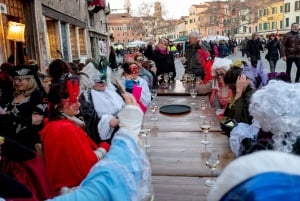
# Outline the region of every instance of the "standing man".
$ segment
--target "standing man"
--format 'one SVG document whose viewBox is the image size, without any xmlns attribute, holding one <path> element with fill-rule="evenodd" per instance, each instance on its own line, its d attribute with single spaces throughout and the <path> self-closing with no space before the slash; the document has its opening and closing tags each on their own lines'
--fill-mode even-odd
<svg viewBox="0 0 300 201">
<path fill-rule="evenodd" d="M 286 63 L 286 72 L 290 77 L 293 62 L 295 62 L 297 69 L 295 80 L 295 82 L 299 82 L 300 74 L 300 35 L 298 31 L 299 25 L 298 23 L 292 23 L 291 27 L 291 31 L 289 32 L 284 35 L 281 43 L 281 47 L 282 59 L 287 62 Z"/>
<path fill-rule="evenodd" d="M 189 45 L 186 51 L 186 56 L 182 59 L 182 63 L 187 66 L 185 68 L 185 73 L 192 73 L 196 75 L 194 76 L 198 76 L 202 78 L 203 80 L 204 76 L 204 71 L 203 67 L 200 62 L 198 57 L 198 53 L 197 53 L 200 48 L 202 48 L 199 43 L 199 34 L 196 32 L 192 31 L 189 35 Z"/>
<path fill-rule="evenodd" d="M 252 34 L 252 39 L 247 41 L 246 50 L 247 57 L 250 62 L 256 62 L 260 60 L 261 60 L 261 58 L 260 51 L 264 51 L 263 50 L 262 42 L 261 42 L 259 34 L 255 32 L 255 33 Z"/>
</svg>

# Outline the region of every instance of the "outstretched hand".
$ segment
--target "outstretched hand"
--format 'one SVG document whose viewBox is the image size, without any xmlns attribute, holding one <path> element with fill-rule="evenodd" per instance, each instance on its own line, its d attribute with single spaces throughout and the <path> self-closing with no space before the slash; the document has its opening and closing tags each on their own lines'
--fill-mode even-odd
<svg viewBox="0 0 300 201">
<path fill-rule="evenodd" d="M 129 105 L 134 105 L 138 106 L 138 104 L 136 100 L 131 94 L 127 93 L 122 93 L 122 95 L 124 99 L 126 104 Z"/>
</svg>

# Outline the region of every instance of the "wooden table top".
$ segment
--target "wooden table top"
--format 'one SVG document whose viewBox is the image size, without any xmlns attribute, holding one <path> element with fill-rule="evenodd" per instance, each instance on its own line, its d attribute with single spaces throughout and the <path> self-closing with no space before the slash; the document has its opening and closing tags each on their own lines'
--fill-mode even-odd
<svg viewBox="0 0 300 201">
<path fill-rule="evenodd" d="M 175 115 L 170 115 L 157 112 L 156 115 L 158 119 L 155 121 L 151 120 L 153 113 L 148 109 L 144 117 L 143 122 L 143 128 L 155 128 L 160 131 L 200 131 L 201 121 L 200 117 L 211 120 L 211 131 L 221 131 L 219 121 L 216 115 L 214 109 L 210 105 L 208 101 L 208 96 L 198 96 L 194 99 L 189 96 L 159 96 L 154 99 L 158 102 L 158 106 L 161 107 L 166 105 L 175 104 L 181 104 L 186 105 L 191 107 L 191 112 L 183 114 Z M 204 100 L 207 107 L 204 109 L 200 109 L 200 99 Z M 196 103 L 196 105 L 191 105 L 192 101 Z"/>
<path fill-rule="evenodd" d="M 174 80 L 173 82 L 169 83 L 167 88 L 162 85 L 158 88 L 158 96 L 171 96 L 169 95 L 178 96 L 190 96 L 190 89 L 193 87 L 190 82 L 187 82 L 185 83 L 179 80 Z M 203 95 L 207 95 L 205 94 L 200 94 Z"/>
<path fill-rule="evenodd" d="M 151 164 L 152 174 L 152 181 L 154 192 L 155 201 L 188 201 L 192 200 L 199 201 L 205 201 L 210 188 L 205 185 L 205 180 L 210 176 L 210 172 L 209 168 L 205 166 L 205 161 L 210 152 L 217 152 L 220 156 L 220 163 L 214 173 L 216 178 L 230 161 L 234 160 L 234 155 L 230 150 L 227 136 L 223 135 L 220 128 L 219 121 L 215 113 L 214 109 L 209 106 L 207 96 L 197 96 L 195 100 L 188 96 L 165 96 L 156 97 L 159 106 L 171 104 L 183 104 L 191 106 L 191 112 L 179 115 L 168 115 L 157 112 L 158 121 L 151 121 L 152 113 L 149 109 L 144 116 L 142 128 L 151 128 L 151 133 L 147 138 L 147 142 L 152 146 L 146 151 Z M 211 143 L 207 145 L 201 144 L 201 140 L 205 139 L 200 127 L 200 116 L 211 119 L 212 123 L 211 129 L 207 135 L 207 140 Z M 208 106 L 204 109 L 200 108 L 200 98 L 204 98 Z M 191 102 L 197 102 L 197 105 L 191 105 Z M 141 140 L 146 139 L 140 136 Z"/>
<path fill-rule="evenodd" d="M 197 177 L 192 177 L 172 176 L 152 176 L 152 182 L 154 190 L 155 195 L 155 201 L 203 201 L 207 200 L 207 193 L 210 189 L 211 188 L 205 185 L 205 180 L 208 178 L 202 177 L 203 178 Z"/>
<path fill-rule="evenodd" d="M 147 152 L 152 168 L 152 175 L 167 176 L 197 176 L 201 177 L 210 175 L 210 172 L 207 166 L 205 166 L 205 162 L 210 152 L 217 152 L 220 156 L 220 163 L 215 172 L 217 176 L 221 171 L 234 157 L 228 146 L 228 137 L 218 132 L 208 132 L 207 138 L 210 144 L 206 145 L 200 143 L 204 138 L 203 132 L 159 132 L 151 130 L 151 134 L 147 140 L 151 147 Z"/>
</svg>

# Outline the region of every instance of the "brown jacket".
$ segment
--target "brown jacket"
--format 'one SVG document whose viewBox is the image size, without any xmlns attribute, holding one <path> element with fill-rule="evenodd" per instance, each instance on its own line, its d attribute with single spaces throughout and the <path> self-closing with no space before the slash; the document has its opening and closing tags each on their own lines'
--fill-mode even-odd
<svg viewBox="0 0 300 201">
<path fill-rule="evenodd" d="M 288 58 L 300 58 L 300 33 L 296 32 L 295 32 L 289 31 L 291 32 L 286 33 L 283 38 L 281 42 L 281 55 L 282 57 L 286 56 Z"/>
</svg>

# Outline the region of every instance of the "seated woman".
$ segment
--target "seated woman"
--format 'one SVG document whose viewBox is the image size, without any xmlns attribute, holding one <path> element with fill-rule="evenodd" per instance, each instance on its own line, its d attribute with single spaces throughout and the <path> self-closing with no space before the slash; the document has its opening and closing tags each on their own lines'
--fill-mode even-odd
<svg viewBox="0 0 300 201">
<path fill-rule="evenodd" d="M 49 121 L 40 133 L 43 146 L 45 162 L 47 170 L 47 174 L 55 191 L 59 193 L 62 187 L 74 187 L 78 186 L 88 173 L 90 169 L 97 161 L 102 159 L 109 149 L 109 144 L 105 142 L 98 145 L 89 138 L 85 131 L 85 123 L 75 116 L 79 114 L 80 103 L 78 102 L 79 92 L 79 79 L 69 74 L 68 74 L 63 81 L 51 85 L 48 95 L 49 105 Z"/>
<path fill-rule="evenodd" d="M 139 70 L 138 66 L 134 63 L 130 63 L 126 62 L 122 66 L 124 71 L 120 81 L 123 86 L 126 90 L 127 92 L 132 93 L 132 94 L 136 99 L 142 110 L 145 112 L 151 101 L 151 95 L 150 90 L 146 81 L 137 74 L 139 74 Z"/>
<path fill-rule="evenodd" d="M 249 107 L 249 112 L 253 117 L 255 121 L 251 125 L 239 124 L 230 132 L 230 144 L 231 148 L 236 155 L 237 156 L 248 154 L 256 151 L 269 149 L 286 152 L 293 152 L 299 154 L 300 152 L 299 137 L 300 129 L 299 125 L 300 121 L 298 104 L 300 100 L 300 84 L 296 83 L 292 84 L 283 81 L 271 80 L 268 85 L 258 90 L 253 95 Z"/>
<path fill-rule="evenodd" d="M 238 122 L 251 123 L 252 119 L 252 117 L 250 116 L 248 108 L 249 106 L 251 96 L 254 91 L 251 87 L 250 84 L 250 80 L 243 74 L 242 73 L 242 69 L 238 67 L 232 66 L 226 73 L 224 77 L 224 82 L 232 91 L 232 99 L 229 103 L 225 109 L 223 118 L 223 122 L 229 119 L 233 119 Z"/>
<path fill-rule="evenodd" d="M 128 94 L 121 94 L 127 104 L 118 115 L 120 122 L 120 128 L 113 137 L 112 143 L 110 150 L 104 158 L 96 163 L 85 178 L 77 188 L 73 189 L 64 188 L 64 194 L 53 199 L 50 200 L 54 201 L 97 201 L 101 200 L 112 201 L 122 201 L 145 200 L 154 200 L 151 188 L 151 172 L 150 165 L 145 152 L 138 142 L 138 136 L 141 126 L 143 117 L 143 113 L 137 104 L 135 98 Z"/>
<path fill-rule="evenodd" d="M 146 80 L 150 89 L 153 88 L 153 83 L 154 81 L 153 74 L 145 68 L 143 66 L 144 57 L 141 53 L 137 53 L 134 57 L 134 60 L 137 65 L 139 68 L 139 76 L 145 80 Z"/>
<path fill-rule="evenodd" d="M 29 65 L 17 65 L 16 67 L 12 67 L 11 71 L 13 86 L 15 91 L 13 93 L 14 97 L 12 101 L 8 104 L 5 111 L 0 114 L 0 130 L 5 131 L 4 135 L 33 150 L 35 150 L 35 145 L 40 142 L 40 138 L 38 133 L 43 126 L 43 119 L 46 114 L 47 110 L 47 104 L 39 88 L 34 76 L 37 72 L 38 68 L 37 66 Z"/>
<path fill-rule="evenodd" d="M 199 93 L 203 94 L 208 93 L 210 93 L 210 98 L 209 98 L 211 106 L 215 109 L 219 118 L 221 119 L 222 115 L 223 115 L 224 109 L 227 105 L 230 99 L 231 99 L 232 93 L 231 89 L 226 85 L 225 84 L 223 78 L 225 76 L 226 72 L 230 67 L 229 66 L 232 62 L 231 60 L 224 58 L 218 58 L 216 57 L 213 64 L 212 69 L 213 79 L 208 82 L 209 83 L 203 84 L 197 81 L 195 87 L 198 92 Z"/>
<path fill-rule="evenodd" d="M 80 113 L 85 121 L 86 129 L 88 134 L 96 143 L 100 143 L 102 141 L 108 141 L 109 144 L 113 134 L 118 128 L 119 121 L 116 116 L 124 106 L 125 104 L 121 96 L 117 93 L 115 89 L 107 87 L 107 81 L 99 78 L 94 79 L 94 84 L 91 89 L 89 89 L 82 93 L 79 99 L 80 104 Z"/>
</svg>

